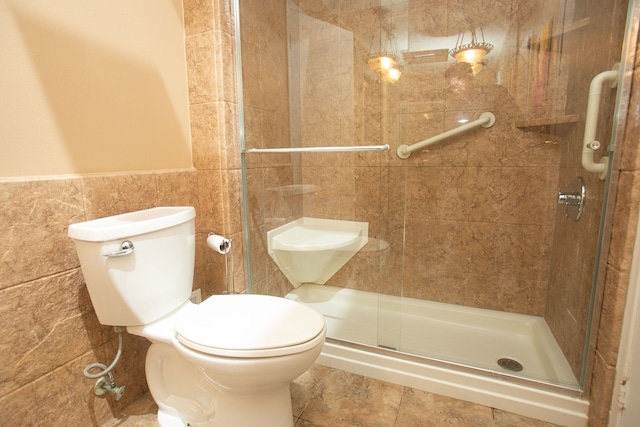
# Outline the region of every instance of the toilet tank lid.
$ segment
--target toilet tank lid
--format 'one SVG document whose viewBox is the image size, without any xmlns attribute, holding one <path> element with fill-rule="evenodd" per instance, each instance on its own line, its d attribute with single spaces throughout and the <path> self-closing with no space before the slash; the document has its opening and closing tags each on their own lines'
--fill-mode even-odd
<svg viewBox="0 0 640 427">
<path fill-rule="evenodd" d="M 143 210 L 97 219 L 79 223 L 71 224 L 68 229 L 68 234 L 72 239 L 94 242 L 101 242 L 144 234 L 167 228 L 190 221 L 195 217 L 195 208 L 187 206 L 176 206 L 174 207 L 159 207 Z"/>
</svg>

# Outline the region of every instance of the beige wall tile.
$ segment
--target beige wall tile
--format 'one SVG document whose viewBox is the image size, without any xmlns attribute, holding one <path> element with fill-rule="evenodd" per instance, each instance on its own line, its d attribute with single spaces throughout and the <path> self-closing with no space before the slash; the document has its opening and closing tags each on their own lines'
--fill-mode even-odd
<svg viewBox="0 0 640 427">
<path fill-rule="evenodd" d="M 155 207 L 157 199 L 157 183 L 154 174 L 136 174 L 132 173 L 104 176 L 88 176 L 82 178 L 84 204 L 86 211 L 86 220 L 94 219 Z"/>
<path fill-rule="evenodd" d="M 83 316 L 92 309 L 82 276 L 77 268 L 66 272 L 6 289 L 3 293 L 3 303 L 0 307 L 0 324 L 4 325 L 0 347 L 4 355 L 0 373 L 0 396 L 7 395 L 90 350 L 91 344 L 84 329 Z"/>
<path fill-rule="evenodd" d="M 187 36 L 185 40 L 186 45 L 187 69 L 189 96 L 190 105 L 216 101 L 218 95 L 216 75 L 215 52 L 213 51 L 214 41 L 214 31 Z"/>
<path fill-rule="evenodd" d="M 221 148 L 224 146 L 219 126 L 219 115 L 218 108 L 221 106 L 217 103 L 203 103 L 191 105 L 191 111 L 190 115 L 191 119 L 192 146 L 194 163 L 194 167 L 199 170 L 206 169 L 219 169 L 223 167 L 221 153 Z"/>
<path fill-rule="evenodd" d="M 77 266 L 77 259 L 72 241 L 66 235 L 66 228 L 71 223 L 85 220 L 84 212 L 81 181 L 77 179 L 56 179 L 0 183 L 0 202 L 3 207 L 0 213 L 0 238 L 3 243 L 3 252 L 0 258 L 0 289 L 32 280 Z"/>
<path fill-rule="evenodd" d="M 0 397 L 0 403 L 3 409 L 1 417 L 3 424 L 12 425 L 24 424 L 57 426 L 74 425 L 84 425 L 88 422 L 98 425 L 110 418 L 112 414 L 109 401 L 94 396 L 87 391 L 92 388 L 93 380 L 78 381 L 78 375 L 82 375 L 82 371 L 86 365 L 93 362 L 93 354 L 87 354 L 79 358 L 73 360 L 58 369 L 52 371 L 11 394 Z"/>
<path fill-rule="evenodd" d="M 185 32 L 186 36 L 202 33 L 213 30 L 214 18 L 214 0 L 183 0 Z"/>
<path fill-rule="evenodd" d="M 217 100 L 233 103 L 237 103 L 237 94 L 235 66 L 235 40 L 233 35 L 224 31 L 216 31 L 214 39 L 214 47 L 216 74 L 218 76 L 215 81 L 218 93 Z"/>
</svg>

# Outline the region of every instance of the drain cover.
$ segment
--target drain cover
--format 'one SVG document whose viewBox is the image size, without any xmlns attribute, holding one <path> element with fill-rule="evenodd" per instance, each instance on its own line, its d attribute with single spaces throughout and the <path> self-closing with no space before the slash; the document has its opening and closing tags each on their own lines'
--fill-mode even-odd
<svg viewBox="0 0 640 427">
<path fill-rule="evenodd" d="M 502 358 L 497 361 L 497 362 L 499 366 L 505 369 L 510 371 L 519 372 L 523 370 L 523 365 L 517 361 L 513 359 L 509 358 Z"/>
</svg>

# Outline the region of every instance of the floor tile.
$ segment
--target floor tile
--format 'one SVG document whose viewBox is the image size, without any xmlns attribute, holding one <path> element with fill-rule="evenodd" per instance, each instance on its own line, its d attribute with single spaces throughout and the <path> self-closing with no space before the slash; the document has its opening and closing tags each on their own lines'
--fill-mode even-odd
<svg viewBox="0 0 640 427">
<path fill-rule="evenodd" d="M 494 409 L 493 411 L 494 413 L 495 427 L 519 427 L 523 426 L 530 427 L 557 427 L 556 424 L 549 423 L 525 417 L 512 413 Z"/>
<path fill-rule="evenodd" d="M 320 380 L 325 376 L 326 376 L 331 369 L 321 365 L 314 364 L 308 371 L 293 381 L 291 385 L 292 407 L 293 414 L 296 418 L 300 416 L 313 396 L 321 382 Z"/>
<path fill-rule="evenodd" d="M 301 415 L 300 420 L 312 423 L 313 426 L 324 427 L 339 426 L 394 427 L 401 401 L 404 387 L 338 370 L 331 369 L 321 378 L 317 389 Z"/>
<path fill-rule="evenodd" d="M 293 382 L 291 387 L 293 415 L 295 427 L 508 427 L 557 427 L 556 425 L 524 417 L 511 413 L 406 387 L 365 377 L 319 365 L 314 365 L 307 372 Z M 157 427 L 156 417 L 157 407 L 148 393 L 120 414 L 100 427 Z"/>
<path fill-rule="evenodd" d="M 493 414 L 491 408 L 414 389 L 406 388 L 403 397 L 398 417 L 395 426 L 410 427 L 441 427 L 449 426 L 472 427 L 494 427 Z"/>
</svg>

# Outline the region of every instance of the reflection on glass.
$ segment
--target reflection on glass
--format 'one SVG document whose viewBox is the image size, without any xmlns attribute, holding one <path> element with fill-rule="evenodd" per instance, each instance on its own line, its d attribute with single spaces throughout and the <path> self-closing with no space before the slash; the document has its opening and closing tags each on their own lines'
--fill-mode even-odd
<svg viewBox="0 0 640 427">
<path fill-rule="evenodd" d="M 484 57 L 495 47 L 491 44 L 485 42 L 482 27 L 480 29 L 481 37 L 481 41 L 479 41 L 476 35 L 476 29 L 470 31 L 471 39 L 469 43 L 464 43 L 464 32 L 461 32 L 458 37 L 455 48 L 450 50 L 450 55 L 455 58 L 457 62 L 465 62 L 471 65 L 474 75 L 476 75 L 482 68 L 484 64 Z"/>
</svg>

